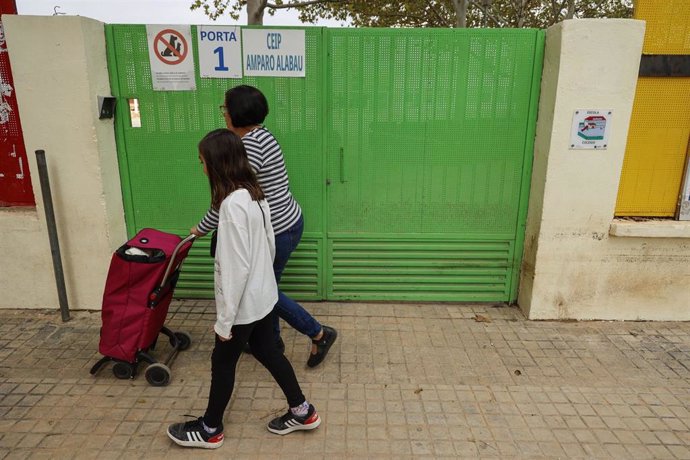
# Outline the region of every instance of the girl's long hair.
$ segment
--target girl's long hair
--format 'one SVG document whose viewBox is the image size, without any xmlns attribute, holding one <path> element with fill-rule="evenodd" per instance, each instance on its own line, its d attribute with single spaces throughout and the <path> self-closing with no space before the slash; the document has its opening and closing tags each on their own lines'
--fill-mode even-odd
<svg viewBox="0 0 690 460">
<path fill-rule="evenodd" d="M 244 188 L 249 192 L 253 200 L 257 201 L 262 200 L 265 196 L 251 167 L 242 141 L 237 135 L 227 129 L 223 128 L 212 131 L 205 136 L 199 143 L 199 153 L 205 162 L 211 191 L 211 204 L 213 209 L 219 210 L 222 202 L 226 197 L 237 189 Z"/>
</svg>

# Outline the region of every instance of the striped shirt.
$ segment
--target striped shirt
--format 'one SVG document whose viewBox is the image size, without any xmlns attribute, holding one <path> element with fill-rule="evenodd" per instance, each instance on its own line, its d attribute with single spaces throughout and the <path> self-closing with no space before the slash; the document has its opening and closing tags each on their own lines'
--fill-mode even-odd
<svg viewBox="0 0 690 460">
<path fill-rule="evenodd" d="M 250 164 L 257 176 L 258 181 L 263 190 L 271 212 L 271 221 L 275 235 L 282 233 L 297 223 L 302 214 L 300 206 L 290 192 L 288 176 L 281 147 L 273 136 L 265 127 L 261 126 L 242 136 L 242 140 L 246 150 Z M 218 211 L 211 208 L 197 226 L 198 230 L 203 233 L 208 233 L 218 228 Z"/>
</svg>

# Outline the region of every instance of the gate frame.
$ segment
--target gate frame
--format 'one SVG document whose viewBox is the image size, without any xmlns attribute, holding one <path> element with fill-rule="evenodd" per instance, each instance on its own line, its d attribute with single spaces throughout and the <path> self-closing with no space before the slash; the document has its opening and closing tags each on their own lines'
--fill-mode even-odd
<svg viewBox="0 0 690 460">
<path fill-rule="evenodd" d="M 509 289 L 511 305 L 517 304 L 518 292 L 521 268 L 524 255 L 524 242 L 525 238 L 531 185 L 538 112 L 543 66 L 546 35 L 546 30 L 539 30 L 536 35 L 535 52 L 530 99 L 530 107 L 528 117 L 528 124 L 524 149 L 524 158 L 520 196 L 518 208 L 517 227 L 514 253 L 513 258 L 513 269 Z"/>
</svg>

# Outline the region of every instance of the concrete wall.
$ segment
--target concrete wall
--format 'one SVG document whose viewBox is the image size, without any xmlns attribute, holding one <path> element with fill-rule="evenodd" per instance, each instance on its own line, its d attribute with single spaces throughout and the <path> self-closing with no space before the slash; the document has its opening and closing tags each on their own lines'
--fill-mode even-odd
<svg viewBox="0 0 690 460">
<path fill-rule="evenodd" d="M 113 125 L 113 120 L 99 120 L 97 97 L 111 95 L 106 62 L 104 25 L 98 21 L 77 17 L 40 17 L 4 15 L 2 19 L 10 55 L 36 203 L 36 209 L 0 209 L 0 308 L 58 308 L 58 300 L 34 150 L 42 149 L 46 152 L 70 308 L 75 309 L 100 309 L 104 282 L 112 252 L 126 237 Z"/>
<path fill-rule="evenodd" d="M 644 34 L 644 22 L 631 20 L 570 20 L 548 28 L 524 255 L 518 303 L 531 319 L 559 319 L 690 320 L 690 223 L 656 223 L 618 222 L 614 220 L 614 212 L 636 84 Z M 613 117 L 607 150 L 570 150 L 571 123 L 576 109 L 613 109 Z"/>
</svg>

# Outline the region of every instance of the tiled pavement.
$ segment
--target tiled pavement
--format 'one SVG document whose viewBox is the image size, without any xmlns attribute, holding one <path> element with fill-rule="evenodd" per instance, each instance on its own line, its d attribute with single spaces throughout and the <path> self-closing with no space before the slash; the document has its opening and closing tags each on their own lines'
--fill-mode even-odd
<svg viewBox="0 0 690 460">
<path fill-rule="evenodd" d="M 192 455 L 213 458 L 618 458 L 622 459 L 675 458 L 690 459 L 690 323 L 612 322 L 528 322 L 516 308 L 466 305 L 308 304 L 308 308 L 326 324 L 336 327 L 341 333 L 326 362 L 316 370 L 305 368 L 309 342 L 287 326 L 283 331 L 288 353 L 307 397 L 316 405 L 325 423 L 315 432 L 276 436 L 264 429 L 268 419 L 286 410 L 282 394 L 265 370 L 247 355 L 239 363 L 236 390 L 226 415 L 226 444 L 216 451 L 192 452 L 173 445 L 165 434 L 166 426 L 188 414 L 200 415 L 205 407 L 209 383 L 209 367 L 214 309 L 212 302 L 184 301 L 172 304 L 168 325 L 190 333 L 194 344 L 173 363 L 171 385 L 162 388 L 150 387 L 142 376 L 130 381 L 117 380 L 107 367 L 95 379 L 87 373 L 98 357 L 99 312 L 73 312 L 73 321 L 61 323 L 59 313 L 28 310 L 0 311 L 0 458 L 188 458 Z"/>
</svg>

